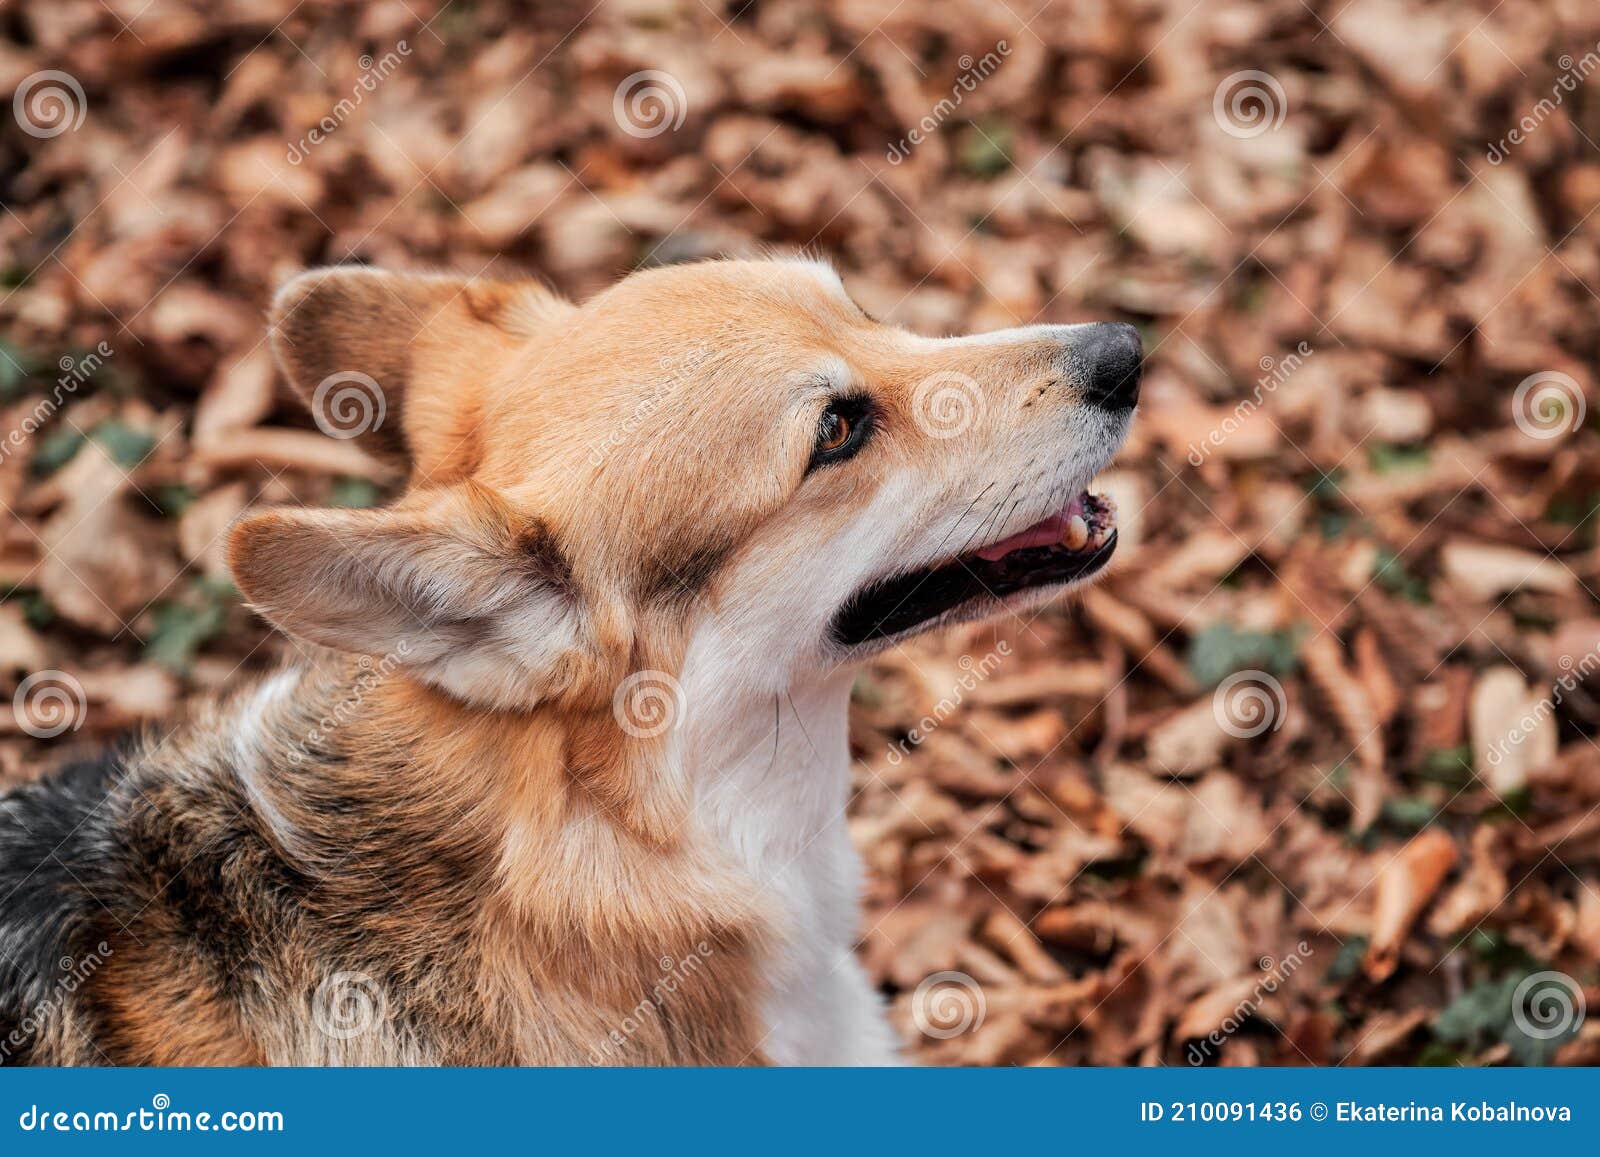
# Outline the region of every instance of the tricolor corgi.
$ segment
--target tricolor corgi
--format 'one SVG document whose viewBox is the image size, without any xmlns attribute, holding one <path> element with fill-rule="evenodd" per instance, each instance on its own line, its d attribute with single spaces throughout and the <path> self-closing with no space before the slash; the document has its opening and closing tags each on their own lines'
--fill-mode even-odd
<svg viewBox="0 0 1600 1157">
<path fill-rule="evenodd" d="M 848 701 L 855 667 L 874 653 L 942 625 L 1023 610 L 1097 574 L 1115 551 L 1114 508 L 1084 489 L 1124 441 L 1138 397 L 1142 346 L 1128 324 L 1035 325 L 965 338 L 924 338 L 867 316 L 825 264 L 781 260 L 713 262 L 638 272 L 579 306 L 539 286 L 339 267 L 297 276 L 274 299 L 271 338 L 285 375 L 321 425 L 403 468 L 404 492 L 383 510 L 276 508 L 247 513 L 229 532 L 229 563 L 249 604 L 294 640 L 294 664 L 197 712 L 169 736 L 63 769 L 0 800 L 0 1061 L 58 1064 L 894 1064 L 901 1045 L 854 954 L 862 867 L 846 833 Z"/>
</svg>

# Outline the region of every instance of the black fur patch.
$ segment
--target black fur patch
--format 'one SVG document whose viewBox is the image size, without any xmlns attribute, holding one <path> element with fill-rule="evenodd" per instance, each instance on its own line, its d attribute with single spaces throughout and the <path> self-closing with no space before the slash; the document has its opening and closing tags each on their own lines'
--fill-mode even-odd
<svg viewBox="0 0 1600 1157">
<path fill-rule="evenodd" d="M 674 552 L 667 556 L 655 556 L 646 569 L 644 590 L 647 599 L 676 604 L 687 604 L 696 599 L 716 575 L 732 551 L 732 544 L 716 544 Z"/>
<path fill-rule="evenodd" d="M 61 993 L 85 959 L 115 926 L 95 897 L 96 885 L 103 881 L 113 855 L 112 831 L 114 804 L 107 797 L 124 772 L 124 752 L 110 749 L 98 759 L 67 764 L 36 783 L 20 787 L 0 798 L 0 1064 L 26 1063 L 39 1030 L 46 1018 L 63 1015 Z"/>
<path fill-rule="evenodd" d="M 535 521 L 519 533 L 516 547 L 521 556 L 526 560 L 538 577 L 550 583 L 563 593 L 570 594 L 575 592 L 576 586 L 571 566 L 561 549 L 553 531 L 543 521 Z"/>
</svg>

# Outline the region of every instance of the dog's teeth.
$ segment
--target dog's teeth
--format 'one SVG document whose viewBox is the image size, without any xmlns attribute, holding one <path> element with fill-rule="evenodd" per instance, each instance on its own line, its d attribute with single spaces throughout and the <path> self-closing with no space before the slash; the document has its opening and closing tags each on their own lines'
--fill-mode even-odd
<svg viewBox="0 0 1600 1157">
<path fill-rule="evenodd" d="M 1071 550 L 1079 550 L 1088 542 L 1089 534 L 1088 524 L 1081 515 L 1073 515 L 1067 522 L 1062 535 L 1061 544 Z"/>
</svg>

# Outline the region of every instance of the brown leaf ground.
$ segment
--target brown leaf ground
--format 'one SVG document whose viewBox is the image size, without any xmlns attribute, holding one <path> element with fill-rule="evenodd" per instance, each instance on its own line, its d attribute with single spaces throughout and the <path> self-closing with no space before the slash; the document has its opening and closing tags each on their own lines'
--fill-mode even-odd
<svg viewBox="0 0 1600 1157">
<path fill-rule="evenodd" d="M 1600 454 L 1592 397 L 1600 328 L 1600 15 L 1588 0 L 1289 0 L 894 4 L 891 0 L 638 0 L 588 5 L 260 0 L 23 0 L 0 11 L 0 81 L 19 96 L 0 125 L 0 349 L 1 663 L 8 693 L 39 672 L 64 672 L 82 691 L 45 741 L 0 718 L 0 775 L 31 777 L 64 749 L 170 719 L 184 700 L 277 662 L 281 648 L 239 605 L 218 555 L 219 533 L 247 502 L 376 503 L 385 493 L 366 460 L 317 433 L 290 403 L 263 349 L 262 306 L 276 281 L 305 265 L 341 261 L 533 271 L 580 297 L 644 263 L 805 247 L 829 255 L 869 312 L 929 333 L 1119 317 L 1142 326 L 1150 357 L 1136 439 L 1104 482 L 1124 511 L 1120 560 L 1104 585 L 1069 606 L 917 643 L 865 671 L 856 693 L 854 829 L 872 870 L 862 951 L 921 1058 L 940 1064 L 1596 1062 L 1600 1037 L 1579 1010 L 1600 995 L 1600 691 L 1588 677 L 1600 664 Z"/>
</svg>

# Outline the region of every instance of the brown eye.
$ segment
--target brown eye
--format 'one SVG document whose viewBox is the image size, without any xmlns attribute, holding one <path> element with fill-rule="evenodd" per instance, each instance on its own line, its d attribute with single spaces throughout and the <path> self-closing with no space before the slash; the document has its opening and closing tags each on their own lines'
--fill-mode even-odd
<svg viewBox="0 0 1600 1157">
<path fill-rule="evenodd" d="M 833 399 L 819 419 L 808 472 L 828 464 L 845 460 L 855 454 L 865 443 L 873 423 L 871 403 L 865 396 Z"/>
<path fill-rule="evenodd" d="M 816 451 L 826 453 L 836 451 L 847 443 L 853 433 L 854 423 L 848 416 L 830 412 L 824 418 L 819 428 Z"/>
</svg>

